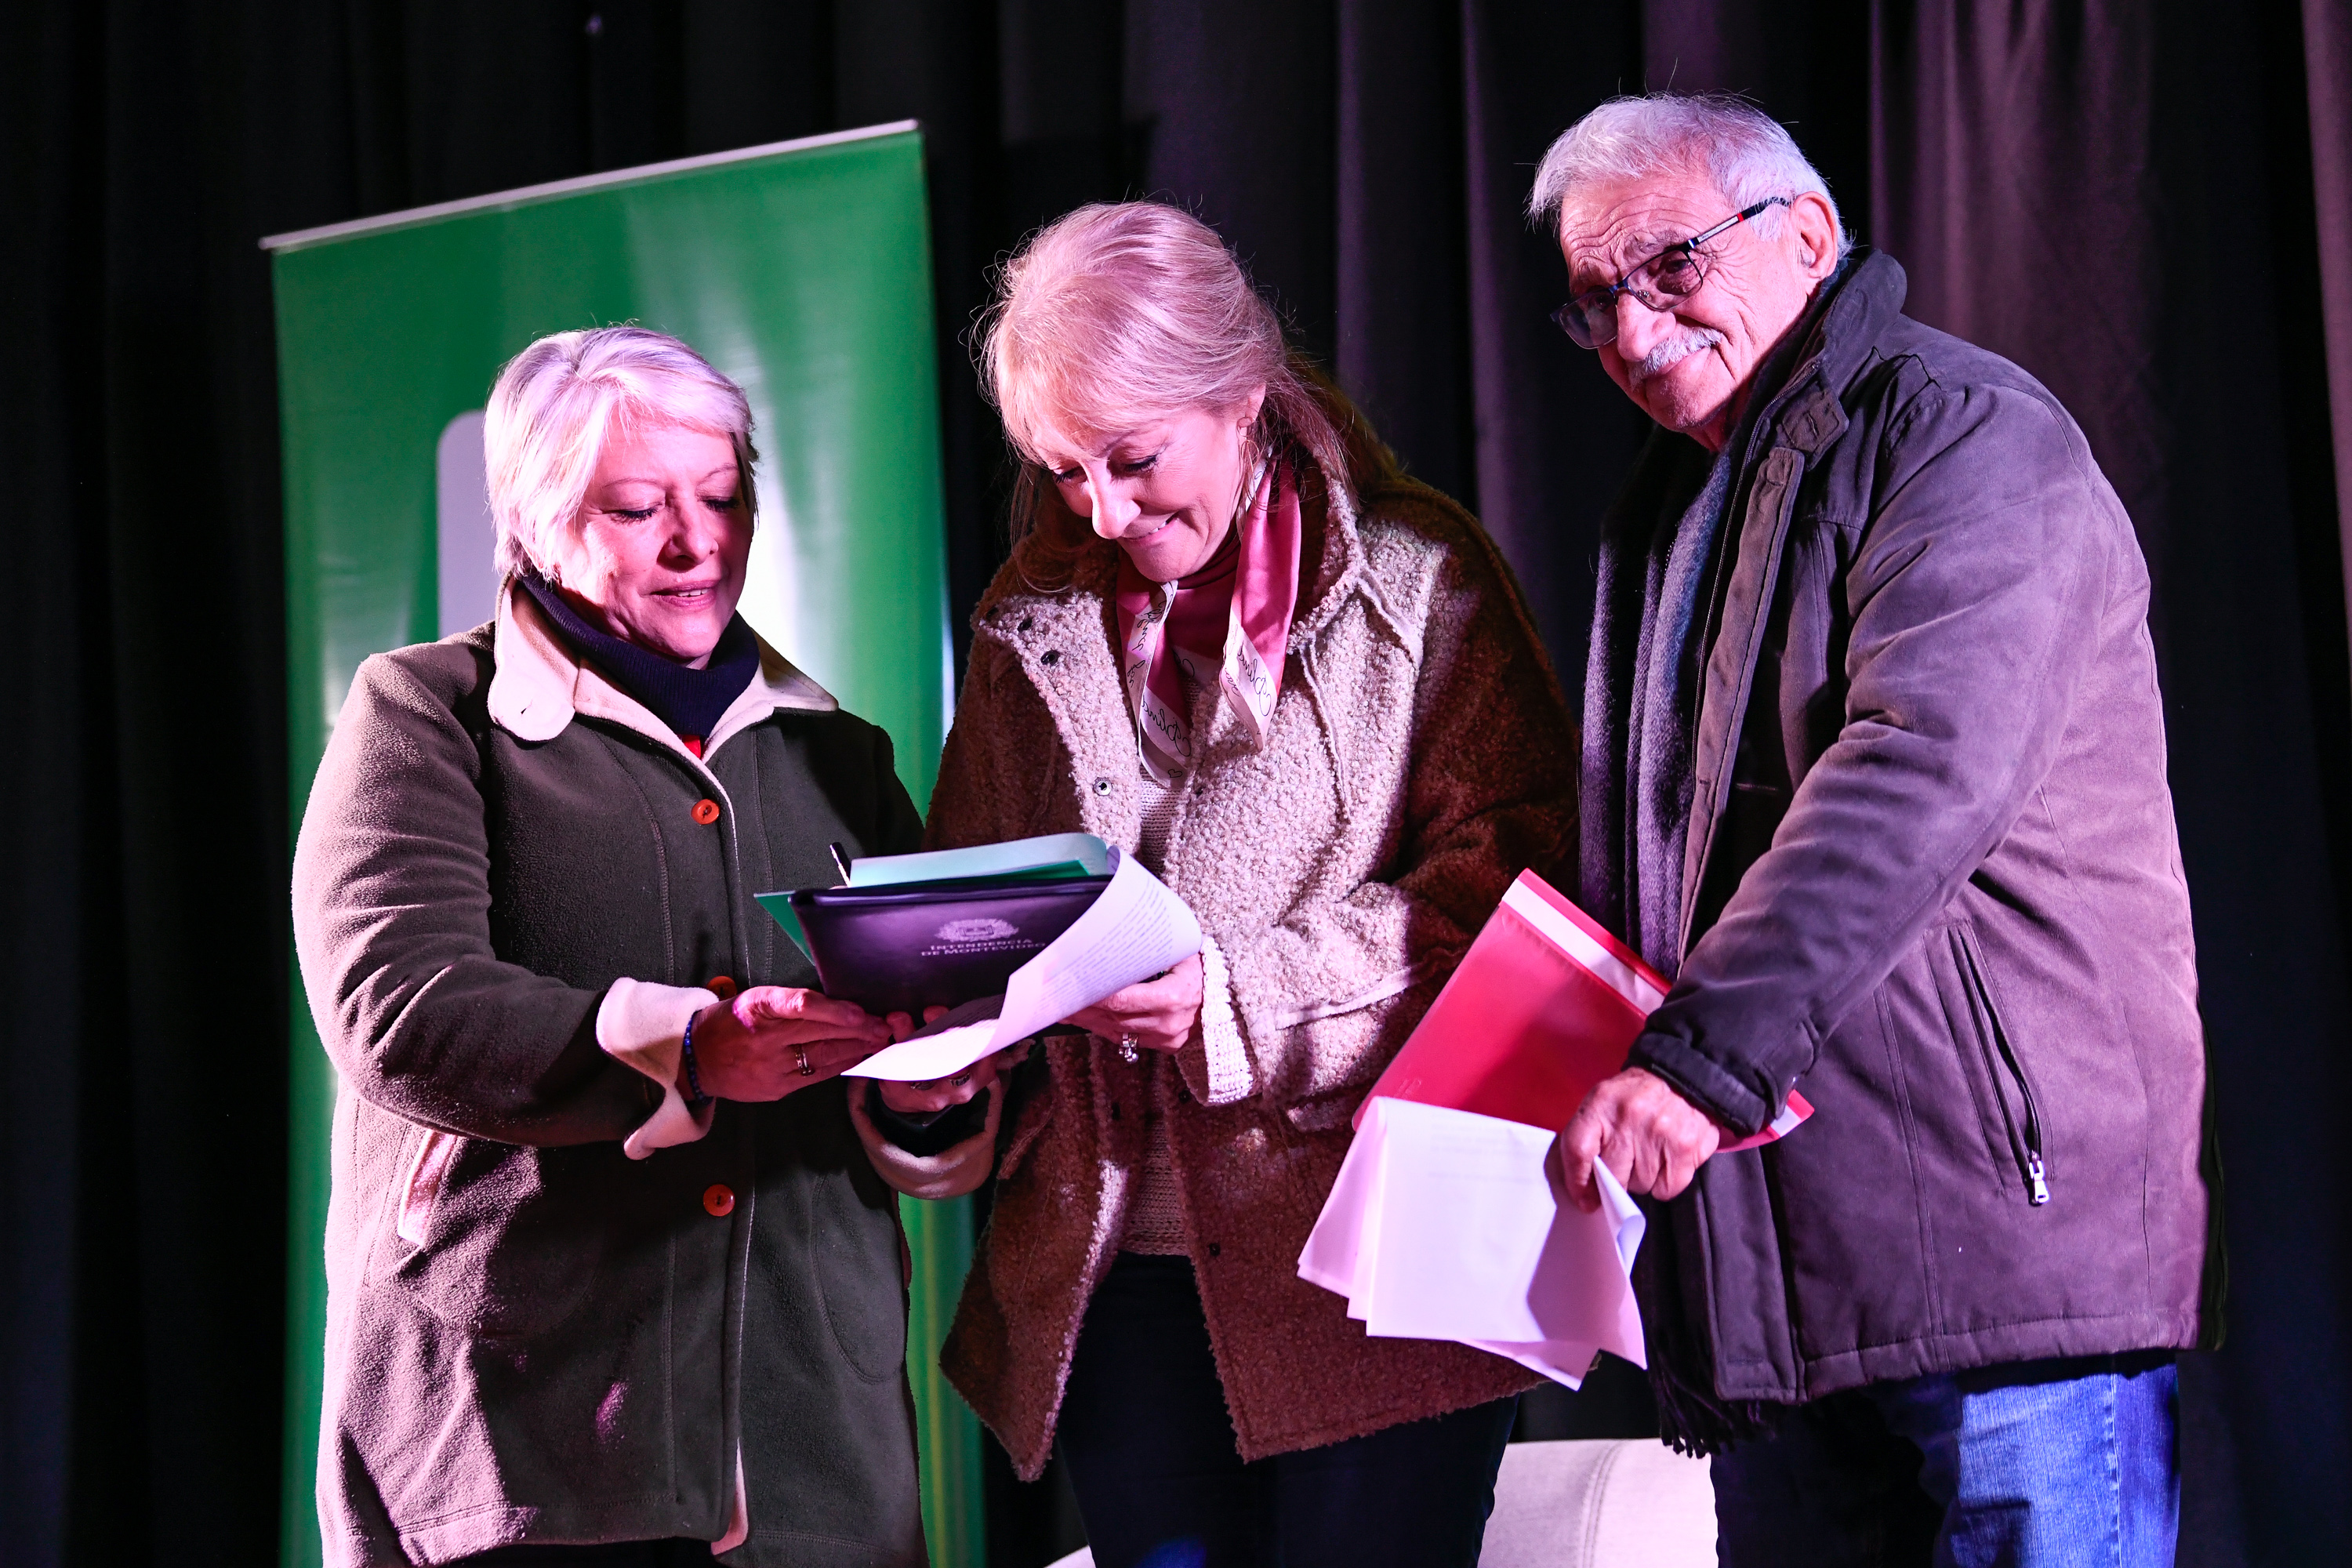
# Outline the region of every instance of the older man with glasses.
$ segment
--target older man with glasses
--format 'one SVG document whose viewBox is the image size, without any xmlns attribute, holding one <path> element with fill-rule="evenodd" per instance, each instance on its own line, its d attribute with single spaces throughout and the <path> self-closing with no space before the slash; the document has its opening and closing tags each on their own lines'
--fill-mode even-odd
<svg viewBox="0 0 2352 1568">
<path fill-rule="evenodd" d="M 1590 1205 L 1596 1160 L 1654 1207 L 1637 1279 L 1665 1436 L 1714 1458 L 1722 1562 L 1728 1565 L 2170 1563 L 2178 1510 L 2174 1353 L 2219 1330 L 2203 1291 L 2212 1207 L 2200 1155 L 2207 1088 L 2189 913 L 2168 792 L 2145 564 L 2129 521 L 2066 410 L 2018 366 L 1906 318 L 1900 266 L 1850 246 L 1824 183 L 1780 126 L 1738 100 L 1656 96 L 1605 103 L 1552 145 L 1529 204 L 1562 246 L 1572 297 L 1554 319 L 1657 424 L 1604 523 L 1584 701 L 1581 890 L 1586 904 L 1675 982 L 1617 1076 L 1599 1085 L 1560 1135 L 1570 1191 Z M 1818 1114 L 1780 1142 L 1726 1155 L 1717 1147 L 1763 1128 L 1799 1085 Z"/>
</svg>

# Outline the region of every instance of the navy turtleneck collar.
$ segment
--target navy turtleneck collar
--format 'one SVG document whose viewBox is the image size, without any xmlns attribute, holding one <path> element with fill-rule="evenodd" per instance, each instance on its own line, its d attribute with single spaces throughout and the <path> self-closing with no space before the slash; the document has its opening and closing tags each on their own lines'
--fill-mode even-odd
<svg viewBox="0 0 2352 1568">
<path fill-rule="evenodd" d="M 556 589 L 526 573 L 515 579 L 578 654 L 593 661 L 614 682 L 682 737 L 703 742 L 729 707 L 758 674 L 760 656 L 756 637 L 740 615 L 731 617 L 706 668 L 698 669 L 657 655 L 595 627 L 580 616 Z"/>
</svg>

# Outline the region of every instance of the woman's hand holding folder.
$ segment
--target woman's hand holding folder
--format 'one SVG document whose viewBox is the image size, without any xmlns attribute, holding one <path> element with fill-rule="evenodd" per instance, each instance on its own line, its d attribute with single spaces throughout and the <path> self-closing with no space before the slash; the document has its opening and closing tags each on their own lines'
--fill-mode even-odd
<svg viewBox="0 0 2352 1568">
<path fill-rule="evenodd" d="M 1030 1042 L 1024 1041 L 983 1058 L 952 1078 L 918 1082 L 875 1079 L 882 1100 L 888 1109 L 901 1116 L 925 1116 L 941 1112 L 978 1098 L 1028 1057 Z"/>
<path fill-rule="evenodd" d="M 1204 994 L 1202 962 L 1197 952 L 1156 978 L 1128 986 L 1070 1016 L 1066 1022 L 1115 1043 L 1129 1041 L 1142 1048 L 1175 1053 L 1188 1044 L 1198 1023 Z"/>
<path fill-rule="evenodd" d="M 1131 984 L 1070 1016 L 1063 1022 L 1114 1042 L 1170 1053 L 1182 1049 L 1196 1029 L 1204 994 L 1202 963 L 1197 952 L 1151 979 Z M 1025 1040 L 983 1058 L 950 1079 L 915 1082 L 879 1080 L 883 1103 L 903 1116 L 936 1113 L 975 1099 L 1027 1057 L 1031 1043 Z M 926 1010 L 927 1025 L 948 1011 L 937 1006 Z M 907 1016 L 892 1014 L 894 1026 Z"/>
<path fill-rule="evenodd" d="M 700 1091 L 712 1097 L 744 1101 L 775 1100 L 835 1076 L 904 1033 L 910 1024 L 902 1014 L 877 1019 L 856 1005 L 811 990 L 780 986 L 753 986 L 728 1000 L 713 1003 L 696 1015 L 692 1027 L 693 1058 Z M 678 1079 L 679 1092 L 691 1097 L 695 1090 L 682 1061 Z"/>
<path fill-rule="evenodd" d="M 884 1105 L 902 1116 L 934 1115 L 975 1099 L 993 1086 L 998 1078 L 1024 1061 L 1029 1054 L 1030 1042 L 1025 1040 L 982 1058 L 950 1079 L 919 1081 L 876 1080 Z M 904 1013 L 890 1015 L 896 1038 L 904 1039 L 911 1034 L 911 1022 Z M 926 1009 L 924 1021 L 927 1026 L 946 1016 L 950 1009 L 935 1005 Z"/>
</svg>

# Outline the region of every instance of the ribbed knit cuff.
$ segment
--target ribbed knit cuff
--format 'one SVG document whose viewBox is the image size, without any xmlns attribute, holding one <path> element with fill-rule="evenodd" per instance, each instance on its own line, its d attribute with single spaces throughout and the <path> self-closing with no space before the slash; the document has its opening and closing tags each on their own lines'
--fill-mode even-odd
<svg viewBox="0 0 2352 1568">
<path fill-rule="evenodd" d="M 715 1116 L 716 1101 L 706 1101 L 698 1111 L 677 1089 L 683 1035 L 688 1020 L 719 998 L 702 987 L 678 987 L 625 978 L 615 981 L 599 1007 L 595 1035 L 601 1049 L 651 1079 L 662 1090 L 662 1104 L 624 1141 L 625 1152 L 632 1159 L 646 1159 L 656 1149 L 694 1142 L 707 1134 Z"/>
<path fill-rule="evenodd" d="M 938 1154 L 969 1139 L 986 1125 L 993 1089 L 983 1090 L 971 1100 L 933 1113 L 913 1115 L 896 1111 L 882 1100 L 878 1080 L 865 1080 L 864 1110 L 886 1142 L 919 1158 Z"/>
<path fill-rule="evenodd" d="M 1179 1068 L 1195 1099 L 1203 1105 L 1231 1104 L 1249 1097 L 1256 1087 L 1234 998 L 1231 975 L 1223 952 L 1213 939 L 1205 939 L 1202 952 L 1203 985 L 1198 1044 L 1187 1044 L 1178 1054 Z"/>
<path fill-rule="evenodd" d="M 1752 1135 L 1769 1122 L 1779 1109 L 1752 1091 L 1744 1082 L 1679 1037 L 1647 1030 L 1639 1036 L 1628 1053 L 1626 1066 L 1642 1068 L 1660 1078 L 1694 1106 L 1741 1137 Z"/>
</svg>

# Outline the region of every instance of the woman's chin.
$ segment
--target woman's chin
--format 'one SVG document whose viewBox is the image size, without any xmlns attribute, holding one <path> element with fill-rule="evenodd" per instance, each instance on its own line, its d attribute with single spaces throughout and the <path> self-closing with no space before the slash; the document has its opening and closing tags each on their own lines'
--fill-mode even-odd
<svg viewBox="0 0 2352 1568">
<path fill-rule="evenodd" d="M 647 617 L 646 622 L 626 629 L 627 640 L 654 654 L 675 662 L 693 665 L 708 658 L 719 642 L 725 628 L 723 620 L 714 625 L 708 612 L 687 615 L 667 615 Z"/>
<path fill-rule="evenodd" d="M 1196 570 L 1210 552 L 1202 549 L 1199 535 L 1180 527 L 1170 527 L 1143 545 L 1120 545 L 1140 575 L 1157 584 L 1173 582 Z"/>
</svg>

